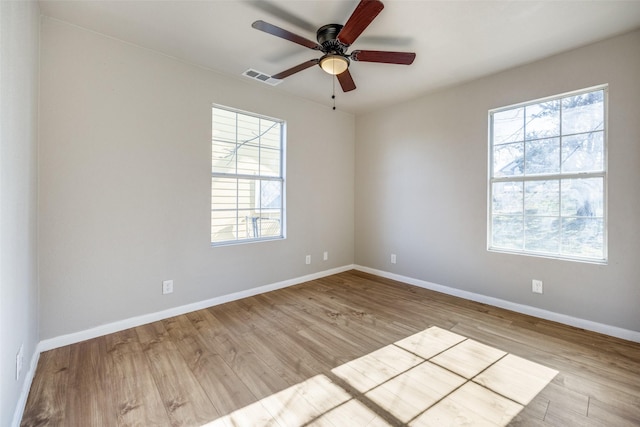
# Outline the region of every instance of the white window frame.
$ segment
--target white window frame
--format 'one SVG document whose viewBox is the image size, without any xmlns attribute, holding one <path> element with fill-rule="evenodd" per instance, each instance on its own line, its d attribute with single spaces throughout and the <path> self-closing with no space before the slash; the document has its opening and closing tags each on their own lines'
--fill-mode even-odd
<svg viewBox="0 0 640 427">
<path fill-rule="evenodd" d="M 216 109 L 240 115 L 278 123 L 280 130 L 280 157 L 279 161 L 280 169 L 278 176 L 266 175 L 252 175 L 237 173 L 216 172 L 214 166 L 214 159 L 212 155 L 212 184 L 211 207 L 212 213 L 221 211 L 236 212 L 235 238 L 231 239 L 214 241 L 213 230 L 213 219 L 211 226 L 211 246 L 214 247 L 257 242 L 279 240 L 286 239 L 286 187 L 285 183 L 286 135 L 286 124 L 284 120 L 241 110 L 218 104 L 212 104 L 211 116 L 212 120 L 212 139 L 211 146 L 212 154 L 214 149 L 213 116 Z M 253 187 L 258 188 L 261 181 L 279 182 L 281 186 L 280 223 L 280 233 L 276 235 L 245 237 L 240 237 L 241 221 L 238 212 L 245 210 L 238 207 L 240 194 L 236 193 L 236 208 L 217 209 L 214 203 L 213 182 L 215 178 L 226 178 L 249 181 L 253 181 Z M 255 197 L 253 207 L 261 213 L 267 214 L 279 210 L 271 208 L 260 208 L 259 197 Z M 247 223 L 244 227 L 255 226 Z"/>
<path fill-rule="evenodd" d="M 504 253 L 600 264 L 608 264 L 608 167 L 608 85 L 604 84 L 548 97 L 489 110 L 488 119 L 488 179 L 487 192 L 488 196 L 487 203 L 487 251 Z M 496 177 L 494 176 L 493 123 L 493 114 L 546 102 L 598 91 L 603 91 L 604 124 L 603 137 L 603 171 L 593 172 L 562 173 Z M 551 252 L 533 251 L 524 248 L 524 236 L 522 249 L 509 249 L 492 245 L 493 235 L 492 227 L 493 209 L 493 196 L 492 192 L 494 183 L 505 182 L 557 181 L 575 178 L 583 179 L 592 177 L 603 178 L 603 251 L 602 258 L 588 257 Z M 562 145 L 562 138 L 571 135 L 563 135 L 561 128 L 559 137 Z M 523 204 L 522 213 L 525 217 L 525 209 Z M 561 211 L 558 216 L 562 218 Z"/>
</svg>

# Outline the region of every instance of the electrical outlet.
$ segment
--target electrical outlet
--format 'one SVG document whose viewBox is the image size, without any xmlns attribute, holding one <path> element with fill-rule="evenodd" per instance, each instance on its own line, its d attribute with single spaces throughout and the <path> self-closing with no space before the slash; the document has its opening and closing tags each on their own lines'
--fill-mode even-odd
<svg viewBox="0 0 640 427">
<path fill-rule="evenodd" d="M 534 280 L 536 279 L 532 280 L 532 292 L 535 293 L 542 294 L 543 292 L 543 282 L 540 280 Z"/>
<path fill-rule="evenodd" d="M 16 380 L 19 380 L 23 366 L 23 358 L 24 360 L 23 353 L 23 349 L 24 351 L 23 345 L 21 345 L 18 352 L 16 356 Z"/>
<path fill-rule="evenodd" d="M 392 252 L 391 257 L 391 262 L 392 264 L 396 264 L 397 258 L 396 259 L 396 254 L 393 254 Z"/>
<path fill-rule="evenodd" d="M 307 265 L 311 264 L 311 255 L 306 255 L 305 262 Z"/>
<path fill-rule="evenodd" d="M 326 250 L 323 254 L 323 260 L 326 261 L 328 260 L 328 253 Z"/>
<path fill-rule="evenodd" d="M 162 282 L 162 293 L 165 294 L 169 294 L 173 292 L 173 280 L 166 280 Z"/>
</svg>

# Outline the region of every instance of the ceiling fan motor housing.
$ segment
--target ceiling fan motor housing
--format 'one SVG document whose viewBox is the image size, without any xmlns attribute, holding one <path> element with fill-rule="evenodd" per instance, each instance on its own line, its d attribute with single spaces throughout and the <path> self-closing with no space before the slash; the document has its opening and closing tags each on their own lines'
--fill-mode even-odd
<svg viewBox="0 0 640 427">
<path fill-rule="evenodd" d="M 328 53 L 332 53 L 339 54 L 343 55 L 347 46 L 346 46 L 338 41 L 337 37 L 344 25 L 336 24 L 329 24 L 323 26 L 318 29 L 317 34 L 317 41 L 322 47 L 323 52 Z"/>
</svg>

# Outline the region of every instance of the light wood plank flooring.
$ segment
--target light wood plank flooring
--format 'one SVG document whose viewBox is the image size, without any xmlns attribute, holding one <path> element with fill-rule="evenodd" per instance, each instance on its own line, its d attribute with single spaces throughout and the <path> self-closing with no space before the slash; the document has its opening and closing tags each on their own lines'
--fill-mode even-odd
<svg viewBox="0 0 640 427">
<path fill-rule="evenodd" d="M 577 426 L 640 426 L 640 345 L 449 296 L 356 271 L 351 271 L 119 332 L 43 353 L 40 358 L 21 426 L 197 426 L 271 425 L 285 427 L 299 425 L 347 426 L 404 425 L 443 425 L 443 420 L 477 419 L 472 425 Z M 532 377 L 515 384 L 503 382 L 519 369 Z M 495 408 L 484 416 L 479 406 Z"/>
</svg>

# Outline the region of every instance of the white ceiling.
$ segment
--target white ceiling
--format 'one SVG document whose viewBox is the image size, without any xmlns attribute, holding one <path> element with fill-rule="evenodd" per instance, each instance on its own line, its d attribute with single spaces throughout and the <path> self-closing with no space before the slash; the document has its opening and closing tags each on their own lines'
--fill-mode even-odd
<svg viewBox="0 0 640 427">
<path fill-rule="evenodd" d="M 336 81 L 336 103 L 338 109 L 356 114 L 418 96 L 442 87 L 470 80 L 629 31 L 640 27 L 640 1 L 551 1 L 450 1 L 384 0 L 385 8 L 350 49 L 413 51 L 418 55 L 411 66 L 356 62 L 349 67 L 358 89 L 344 94 Z M 239 78 L 245 70 L 252 68 L 271 75 L 321 55 L 317 52 L 253 29 L 251 22 L 261 19 L 315 41 L 315 30 L 327 23 L 344 24 L 359 0 L 252 0 L 150 1 L 40 0 L 42 14 L 61 20 Z M 285 78 L 274 90 L 280 90 L 330 106 L 334 80 L 317 66 Z"/>
</svg>

